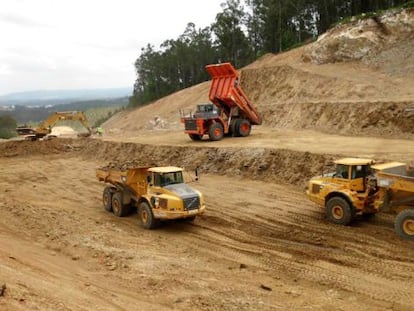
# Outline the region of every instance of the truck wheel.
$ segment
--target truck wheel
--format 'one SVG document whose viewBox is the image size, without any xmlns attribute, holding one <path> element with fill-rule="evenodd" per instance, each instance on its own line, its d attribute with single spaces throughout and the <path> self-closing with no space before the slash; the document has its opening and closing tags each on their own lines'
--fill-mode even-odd
<svg viewBox="0 0 414 311">
<path fill-rule="evenodd" d="M 334 197 L 330 199 L 329 199 L 326 205 L 326 213 L 329 220 L 330 221 L 334 223 L 343 225 L 347 225 L 352 221 L 353 217 L 352 209 L 351 208 L 348 202 L 344 199 L 340 197 Z"/>
<path fill-rule="evenodd" d="M 189 138 L 190 136 L 191 140 L 196 141 L 200 141 L 202 139 L 202 135 L 196 134 L 189 134 Z"/>
<path fill-rule="evenodd" d="M 238 119 L 236 126 L 236 130 L 237 136 L 244 137 L 250 136 L 249 135 L 251 131 L 251 125 L 248 119 L 241 119 L 239 121 Z"/>
<path fill-rule="evenodd" d="M 155 219 L 151 209 L 147 202 L 141 202 L 139 205 L 139 209 L 138 211 L 139 217 L 141 224 L 142 227 L 146 229 L 152 229 L 156 227 L 158 225 L 159 221 L 158 219 Z"/>
<path fill-rule="evenodd" d="M 209 131 L 209 139 L 212 141 L 218 141 L 222 139 L 224 134 L 224 132 L 223 127 L 221 123 L 214 123 L 210 126 Z"/>
<path fill-rule="evenodd" d="M 125 216 L 128 212 L 129 208 L 125 205 L 123 203 L 122 193 L 121 192 L 117 192 L 112 195 L 112 209 L 115 216 L 121 217 Z"/>
<path fill-rule="evenodd" d="M 395 220 L 395 229 L 398 235 L 403 239 L 414 241 L 414 210 L 404 210 L 398 214 Z"/>
<path fill-rule="evenodd" d="M 108 186 L 104 189 L 103 194 L 103 205 L 105 210 L 109 212 L 112 212 L 112 197 L 113 191 L 112 187 Z"/>
</svg>

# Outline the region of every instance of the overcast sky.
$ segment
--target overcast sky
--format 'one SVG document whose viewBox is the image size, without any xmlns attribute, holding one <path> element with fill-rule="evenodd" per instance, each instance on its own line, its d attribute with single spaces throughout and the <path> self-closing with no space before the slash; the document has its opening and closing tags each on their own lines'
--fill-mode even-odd
<svg viewBox="0 0 414 311">
<path fill-rule="evenodd" d="M 226 0 L 58 0 L 1 0 L 0 7 L 0 95 L 14 92 L 45 89 L 103 88 L 114 87 L 132 87 L 136 77 L 133 64 L 140 54 L 140 49 L 150 43 L 158 47 L 165 39 L 175 39 L 184 32 L 188 22 L 194 22 L 197 28 L 203 28 L 213 23 L 217 13 L 221 11 L 220 3 Z"/>
</svg>

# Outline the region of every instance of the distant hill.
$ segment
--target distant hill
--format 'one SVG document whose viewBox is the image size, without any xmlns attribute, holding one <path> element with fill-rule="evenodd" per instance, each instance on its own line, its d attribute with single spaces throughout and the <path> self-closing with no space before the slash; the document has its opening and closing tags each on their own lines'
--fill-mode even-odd
<svg viewBox="0 0 414 311">
<path fill-rule="evenodd" d="M 6 108 L 0 106 L 0 117 L 6 115 L 13 117 L 19 124 L 34 122 L 38 122 L 43 120 L 53 112 L 58 111 L 72 111 L 76 110 L 87 111 L 94 110 L 95 112 L 102 109 L 107 112 L 119 109 L 128 105 L 128 97 L 122 97 L 120 98 L 100 99 L 80 101 L 76 101 L 69 103 L 60 103 L 53 102 L 53 105 L 48 105 L 30 106 L 19 104 L 13 105 Z"/>
<path fill-rule="evenodd" d="M 124 87 L 122 88 L 90 89 L 55 90 L 41 90 L 13 93 L 1 96 L 0 97 L 0 106 L 22 105 L 27 106 L 40 106 L 64 104 L 71 103 L 75 101 L 97 100 L 118 98 L 130 96 L 132 93 L 132 87 Z"/>
</svg>

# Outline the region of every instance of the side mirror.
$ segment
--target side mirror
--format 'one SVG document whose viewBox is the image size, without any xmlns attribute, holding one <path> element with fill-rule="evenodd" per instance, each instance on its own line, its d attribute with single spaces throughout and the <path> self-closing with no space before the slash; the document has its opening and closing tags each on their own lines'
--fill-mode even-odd
<svg viewBox="0 0 414 311">
<path fill-rule="evenodd" d="M 147 183 L 151 183 L 151 176 L 147 176 L 146 181 L 147 179 Z"/>
</svg>

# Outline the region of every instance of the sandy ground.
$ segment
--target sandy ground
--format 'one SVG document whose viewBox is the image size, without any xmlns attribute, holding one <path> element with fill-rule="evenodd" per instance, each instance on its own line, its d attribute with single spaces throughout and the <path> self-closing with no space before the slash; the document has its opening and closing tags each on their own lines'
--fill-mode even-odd
<svg viewBox="0 0 414 311">
<path fill-rule="evenodd" d="M 377 137 L 351 136 L 324 133 L 311 130 L 299 130 L 277 129 L 260 126 L 253 128 L 250 136 L 242 138 L 238 137 L 225 138 L 217 142 L 209 141 L 207 135 L 202 142 L 194 142 L 185 134 L 183 130 L 170 130 L 170 129 L 154 131 L 125 132 L 121 135 L 105 135 L 104 140 L 120 142 L 128 142 L 155 145 L 193 147 L 242 148 L 257 148 L 284 149 L 328 155 L 340 155 L 366 157 L 378 160 L 382 159 L 398 161 L 412 161 L 414 158 L 414 140 L 410 139 L 396 139 Z"/>
<path fill-rule="evenodd" d="M 414 251 L 412 243 L 400 240 L 393 231 L 393 215 L 379 215 L 370 222 L 359 220 L 350 227 L 340 227 L 327 222 L 322 211 L 308 201 L 300 187 L 252 180 L 241 177 L 232 177 L 204 174 L 193 186 L 205 193 L 208 212 L 190 224 L 178 222 L 166 223 L 156 230 L 148 231 L 139 227 L 136 214 L 125 218 L 117 218 L 103 210 L 101 200 L 103 185 L 95 180 L 94 168 L 106 163 L 94 154 L 77 151 L 77 139 L 68 143 L 36 142 L 37 146 L 18 148 L 18 144 L 27 144 L 32 142 L 15 142 L 13 146 L 3 149 L 0 159 L 0 239 L 0 283 L 5 283 L 7 288 L 0 302 L 0 310 L 271 310 L 410 310 L 414 302 L 411 290 L 414 284 Z M 126 145 L 117 143 L 118 148 L 115 152 L 128 151 Z M 47 157 L 36 153 L 50 152 Z"/>
<path fill-rule="evenodd" d="M 376 159 L 410 162 L 414 160 L 414 113 L 405 113 L 414 103 L 413 35 L 394 42 L 372 57 L 357 61 L 319 65 L 303 62 L 304 47 L 277 55 L 266 55 L 241 71 L 242 87 L 264 118 L 264 125 L 253 128 L 251 136 L 244 138 L 226 138 L 218 142 L 193 142 L 183 132 L 178 110 L 194 108 L 196 104 L 208 101 L 209 81 L 170 95 L 144 107 L 120 112 L 104 124 L 104 138 L 62 139 L 35 142 L 17 141 L 0 142 L 0 310 L 316 310 L 412 310 L 414 303 L 414 243 L 399 240 L 393 229 L 393 215 L 381 214 L 370 220 L 359 219 L 347 228 L 326 222 L 323 210 L 308 201 L 303 188 L 309 178 L 320 173 L 335 158 L 345 156 L 368 157 Z M 95 179 L 95 168 L 111 161 L 124 161 L 132 159 L 147 165 L 174 165 L 200 169 L 201 179 L 192 185 L 202 191 L 206 198 L 207 212 L 192 223 L 170 222 L 151 232 L 138 227 L 136 214 L 120 219 L 104 211 L 101 201 L 103 186 Z"/>
</svg>

